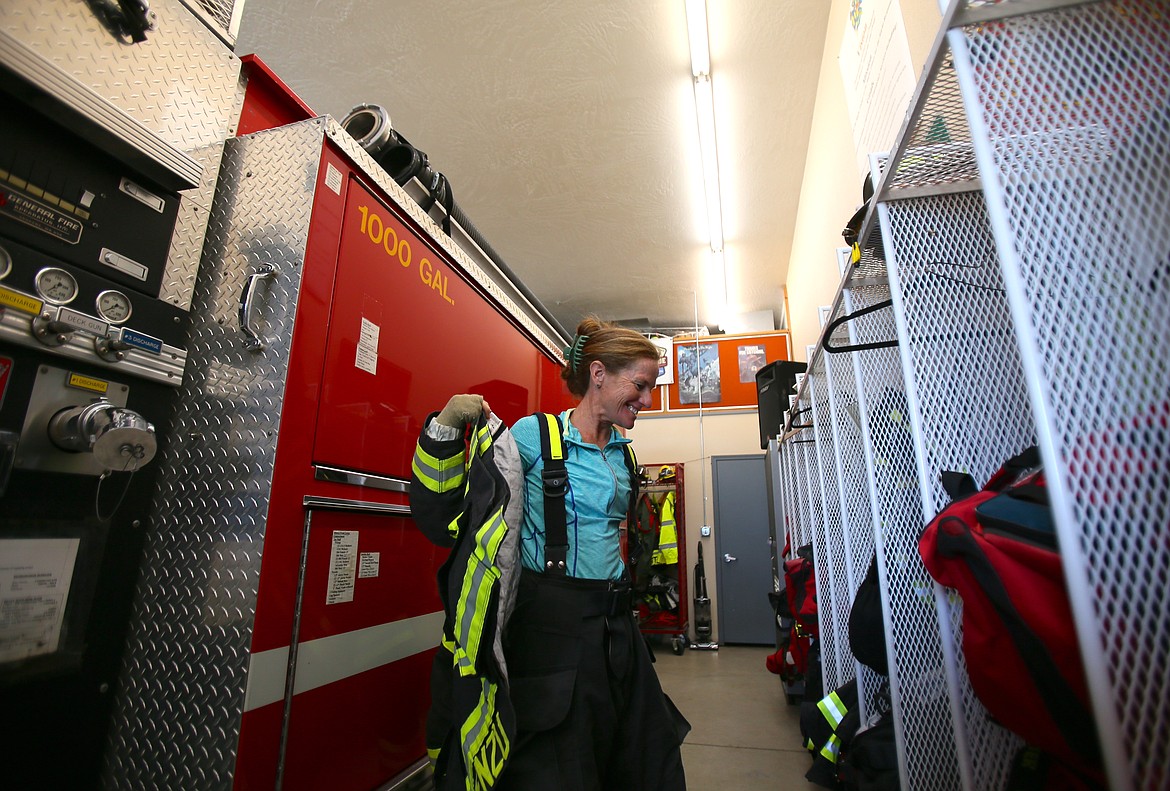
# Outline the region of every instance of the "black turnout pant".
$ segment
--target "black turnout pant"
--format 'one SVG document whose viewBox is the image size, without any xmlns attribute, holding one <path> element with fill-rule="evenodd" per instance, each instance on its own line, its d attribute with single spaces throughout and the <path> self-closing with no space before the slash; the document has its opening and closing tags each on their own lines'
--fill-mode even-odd
<svg viewBox="0 0 1170 791">
<path fill-rule="evenodd" d="M 646 645 L 631 613 L 629 591 L 606 582 L 547 576 L 525 570 L 522 574 L 517 601 L 505 638 L 505 655 L 518 728 L 508 766 L 499 782 L 500 791 L 683 791 L 686 786 L 679 747 L 690 726 L 662 690 Z"/>
</svg>

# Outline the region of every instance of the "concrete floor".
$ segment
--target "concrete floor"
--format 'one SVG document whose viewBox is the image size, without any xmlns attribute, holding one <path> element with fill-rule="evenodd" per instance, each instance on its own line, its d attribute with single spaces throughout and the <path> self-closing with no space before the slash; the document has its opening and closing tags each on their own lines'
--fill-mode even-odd
<svg viewBox="0 0 1170 791">
<path fill-rule="evenodd" d="M 775 648 L 742 646 L 723 646 L 717 651 L 686 650 L 680 657 L 673 654 L 667 645 L 655 645 L 656 669 L 664 689 L 693 727 L 682 748 L 688 791 L 807 791 L 820 788 L 803 778 L 812 763 L 809 753 L 802 748 L 799 725 L 799 706 L 787 704 L 780 679 L 765 668 L 765 659 Z"/>
</svg>

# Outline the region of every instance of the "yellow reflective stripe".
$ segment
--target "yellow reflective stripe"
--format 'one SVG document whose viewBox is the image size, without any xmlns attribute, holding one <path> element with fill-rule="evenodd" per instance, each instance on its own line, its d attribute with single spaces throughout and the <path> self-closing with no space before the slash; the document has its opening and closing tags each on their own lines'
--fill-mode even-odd
<svg viewBox="0 0 1170 791">
<path fill-rule="evenodd" d="M 510 743 L 496 710 L 495 700 L 497 687 L 483 679 L 479 703 L 460 727 L 461 743 L 467 770 L 466 783 L 467 791 L 476 791 L 495 787 L 510 752 Z"/>
<path fill-rule="evenodd" d="M 823 716 L 834 730 L 841 723 L 848 709 L 835 691 L 829 695 L 822 699 L 817 705 Z"/>
<path fill-rule="evenodd" d="M 427 748 L 427 757 L 429 761 L 432 766 L 436 764 L 440 753 L 442 748 Z"/>
<path fill-rule="evenodd" d="M 556 415 L 544 413 L 543 418 L 548 422 L 550 442 L 550 457 L 559 460 L 564 458 L 564 453 L 563 438 L 560 431 L 560 427 Z"/>
<path fill-rule="evenodd" d="M 462 515 L 463 514 L 458 514 L 448 523 L 447 530 L 448 534 L 453 538 L 457 538 L 459 531 L 459 521 Z"/>
<path fill-rule="evenodd" d="M 478 448 L 479 455 L 481 455 L 492 445 L 492 438 L 490 429 L 486 423 L 476 432 L 474 440 Z"/>
<path fill-rule="evenodd" d="M 821 755 L 832 763 L 837 763 L 841 742 L 837 736 L 833 734 L 819 752 Z"/>
<path fill-rule="evenodd" d="M 456 608 L 456 639 L 459 646 L 455 653 L 457 667 L 461 676 L 474 675 L 477 670 L 475 662 L 483 636 L 486 613 L 490 603 L 492 592 L 500 576 L 495 560 L 499 547 L 508 529 L 501 508 L 476 532 L 475 545 L 466 567 Z"/>
<path fill-rule="evenodd" d="M 428 453 L 417 445 L 412 464 L 412 470 L 416 477 L 431 491 L 441 493 L 456 489 L 462 485 L 464 477 L 465 453 L 461 450 L 452 457 L 441 459 Z"/>
<path fill-rule="evenodd" d="M 807 738 L 805 748 L 811 752 L 815 750 L 815 745 L 810 738 L 808 740 Z"/>
</svg>

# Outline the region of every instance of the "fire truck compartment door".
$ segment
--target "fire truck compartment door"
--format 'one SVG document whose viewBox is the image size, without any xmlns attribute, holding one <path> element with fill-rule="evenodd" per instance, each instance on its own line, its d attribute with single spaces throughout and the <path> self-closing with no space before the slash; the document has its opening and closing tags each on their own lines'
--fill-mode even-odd
<svg viewBox="0 0 1170 791">
<path fill-rule="evenodd" d="M 550 362 L 497 306 L 466 282 L 437 246 L 427 240 L 352 175 L 346 191 L 314 449 L 314 463 L 409 480 L 414 445 L 427 415 L 442 408 L 452 394 L 480 392 L 508 424 L 535 409 L 542 367 Z"/>
<path fill-rule="evenodd" d="M 373 788 L 406 769 L 425 755 L 423 726 L 430 703 L 429 678 L 433 657 L 442 636 L 443 612 L 434 576 L 446 552 L 430 544 L 407 516 L 372 512 L 368 503 L 308 503 L 307 541 L 300 600 L 294 693 L 289 711 L 288 738 L 284 756 L 284 791 L 330 788 L 342 791 Z"/>
</svg>

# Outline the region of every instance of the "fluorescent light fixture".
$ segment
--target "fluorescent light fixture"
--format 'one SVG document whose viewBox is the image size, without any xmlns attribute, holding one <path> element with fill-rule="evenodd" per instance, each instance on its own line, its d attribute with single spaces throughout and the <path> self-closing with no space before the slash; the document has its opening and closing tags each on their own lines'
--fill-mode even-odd
<svg viewBox="0 0 1170 791">
<path fill-rule="evenodd" d="M 706 0 L 686 0 L 686 14 L 692 70 L 692 76 L 710 75 L 710 62 L 706 7 Z"/>
<path fill-rule="evenodd" d="M 695 104 L 708 224 L 709 243 L 711 252 L 709 265 L 711 288 L 709 307 L 723 321 L 727 312 L 727 277 L 724 252 L 720 185 L 707 16 L 706 0 L 685 0 Z"/>
<path fill-rule="evenodd" d="M 713 252 L 720 252 L 723 248 L 723 236 L 718 162 L 712 88 L 710 76 L 694 77 L 694 88 L 696 111 L 708 222 L 710 246 Z"/>
<path fill-rule="evenodd" d="M 710 253 L 709 270 L 709 309 L 715 313 L 716 323 L 722 325 L 726 322 L 728 310 L 727 289 L 727 275 L 725 253 L 722 250 Z"/>
</svg>

